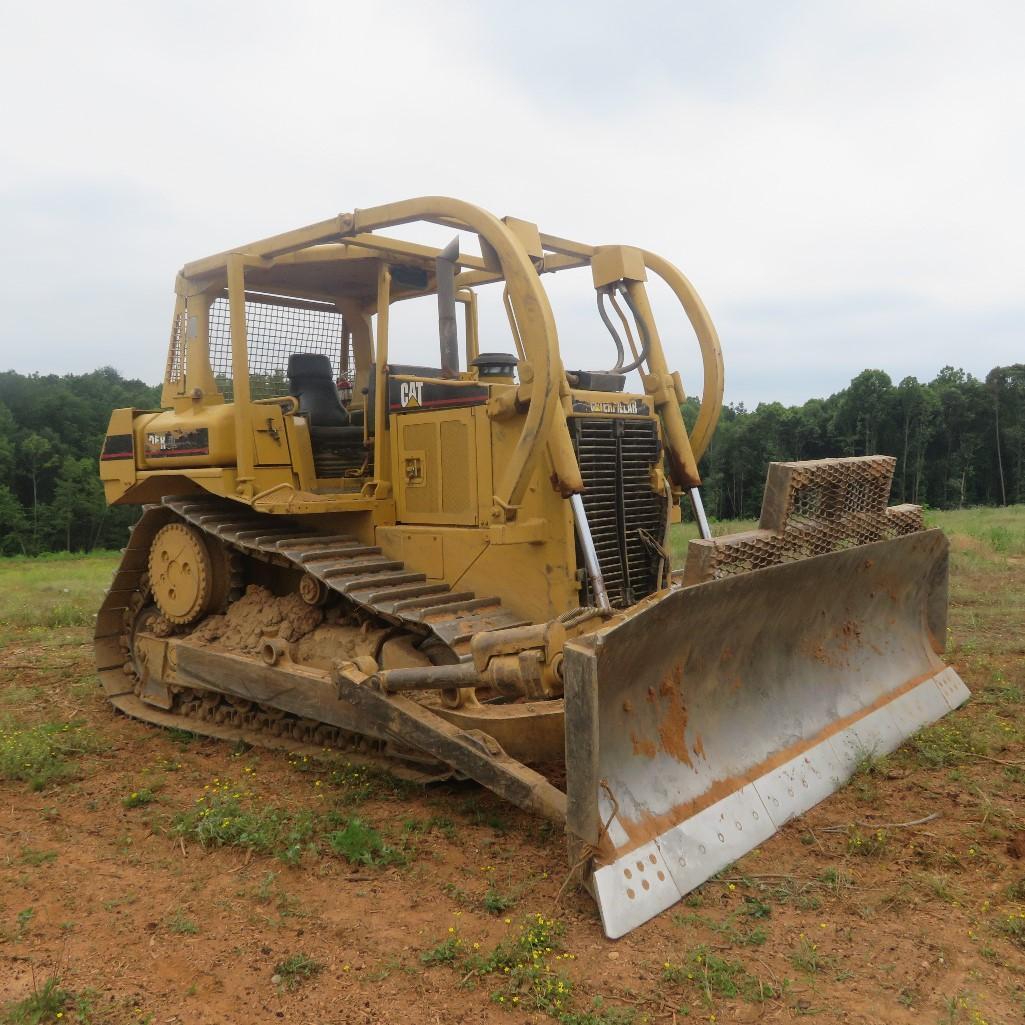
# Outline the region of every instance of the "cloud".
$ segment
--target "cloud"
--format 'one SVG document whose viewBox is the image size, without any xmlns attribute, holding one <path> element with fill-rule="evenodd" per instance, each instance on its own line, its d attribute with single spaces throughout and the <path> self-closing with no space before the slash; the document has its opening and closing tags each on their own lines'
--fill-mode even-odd
<svg viewBox="0 0 1025 1025">
<path fill-rule="evenodd" d="M 0 117 L 0 220 L 7 236 L 0 257 L 0 363 L 20 370 L 67 371 L 111 362 L 127 373 L 154 380 L 163 366 L 174 272 L 187 260 L 353 208 L 418 194 L 452 194 L 540 223 L 548 231 L 589 241 L 634 243 L 656 250 L 680 266 L 697 285 L 722 334 L 730 399 L 748 402 L 830 393 L 867 365 L 928 378 L 948 362 L 979 373 L 1021 357 L 1025 71 L 1017 49 L 1025 14 L 1018 5 L 886 4 L 554 4 L 529 1 L 513 5 L 327 4 L 23 5 L 8 14 L 0 48 L 0 85 L 9 101 Z M 567 365 L 605 365 L 609 355 L 586 274 L 552 284 Z M 663 302 L 665 336 L 693 389 L 700 379 L 683 319 Z M 508 347 L 498 302 L 486 299 L 489 346 Z M 403 316 L 411 352 L 431 314 Z"/>
</svg>

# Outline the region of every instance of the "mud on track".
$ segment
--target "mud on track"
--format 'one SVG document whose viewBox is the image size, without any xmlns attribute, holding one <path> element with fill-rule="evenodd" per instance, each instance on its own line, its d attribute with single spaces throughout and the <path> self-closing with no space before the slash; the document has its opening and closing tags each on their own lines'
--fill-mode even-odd
<svg viewBox="0 0 1025 1025">
<path fill-rule="evenodd" d="M 880 764 L 869 761 L 851 785 L 701 888 L 684 903 L 615 944 L 604 940 L 591 899 L 570 889 L 555 903 L 567 867 L 561 836 L 471 784 L 412 789 L 333 757 L 320 762 L 173 735 L 115 715 L 98 695 L 90 665 L 89 616 L 114 564 L 112 558 L 50 563 L 0 562 L 0 1003 L 0 1022 L 17 1021 L 10 1008 L 55 972 L 66 999 L 42 1021 L 257 1023 L 563 1021 L 582 1025 L 634 1021 L 785 1021 L 808 1014 L 822 1022 L 1018 1022 L 1025 1016 L 1025 609 L 1025 510 L 1005 512 L 994 535 L 984 513 L 941 516 L 937 524 L 954 530 L 950 659 L 972 689 L 974 701 Z"/>
</svg>

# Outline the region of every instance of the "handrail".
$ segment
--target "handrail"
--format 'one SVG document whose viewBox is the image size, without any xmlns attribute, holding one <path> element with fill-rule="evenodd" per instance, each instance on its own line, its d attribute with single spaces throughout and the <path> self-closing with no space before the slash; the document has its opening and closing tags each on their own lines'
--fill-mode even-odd
<svg viewBox="0 0 1025 1025">
<path fill-rule="evenodd" d="M 664 280 L 680 301 L 697 337 L 703 363 L 703 386 L 700 410 L 694 428 L 690 433 L 690 444 L 695 461 L 699 461 L 709 445 L 721 412 L 724 387 L 724 368 L 719 338 L 707 310 L 690 281 L 669 261 L 646 250 L 641 250 L 645 266 Z"/>
<path fill-rule="evenodd" d="M 518 325 L 524 354 L 515 406 L 527 410 L 522 432 L 495 488 L 493 520 L 514 519 L 533 475 L 539 452 L 546 447 L 551 460 L 554 484 L 564 496 L 583 491 L 583 483 L 570 440 L 563 400 L 569 396 L 551 306 L 526 247 L 502 220 L 473 204 L 447 197 L 427 196 L 352 212 L 186 265 L 182 272 L 185 279 L 227 271 L 229 294 L 235 285 L 232 336 L 241 335 L 243 344 L 232 348 L 244 351 L 244 262 L 273 260 L 312 246 L 329 245 L 355 239 L 367 244 L 376 229 L 416 221 L 437 223 L 478 234 L 484 256 L 469 258 L 462 262 L 490 269 L 466 271 L 457 278 L 457 285 L 505 278 L 513 322 Z M 678 402 L 670 401 L 672 380 L 679 399 L 683 395 L 678 375 L 668 373 L 663 356 L 651 370 L 663 380 L 656 386 L 662 396 L 662 414 L 690 470 L 707 449 L 722 409 L 723 367 L 718 337 L 705 307 L 687 278 L 672 264 L 653 253 L 639 249 L 645 267 L 663 279 L 677 296 L 696 334 L 702 356 L 704 378 L 700 413 L 688 440 Z M 542 234 L 542 246 L 555 253 L 543 270 L 554 271 L 588 262 L 594 256 L 594 247 Z M 351 309 L 361 322 L 353 337 L 353 345 L 369 349 L 369 326 L 365 311 Z M 376 240 L 383 249 L 400 246 L 397 240 Z M 252 472 L 245 466 L 239 466 L 243 480 Z M 248 463 L 251 453 L 240 452 L 241 463 Z"/>
</svg>

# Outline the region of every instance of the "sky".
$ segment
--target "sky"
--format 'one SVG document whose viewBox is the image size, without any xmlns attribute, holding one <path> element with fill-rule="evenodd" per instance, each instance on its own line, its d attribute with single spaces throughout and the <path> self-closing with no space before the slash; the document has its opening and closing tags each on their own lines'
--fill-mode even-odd
<svg viewBox="0 0 1025 1025">
<path fill-rule="evenodd" d="M 798 401 L 834 393 L 866 366 L 927 381 L 948 363 L 983 377 L 992 366 L 1025 360 L 1025 6 L 1019 3 L 873 2 L 570 2 L 460 3 L 246 2 L 7 4 L 0 18 L 0 303 L 0 369 L 61 374 L 108 366 L 155 383 L 163 371 L 177 269 L 187 261 L 349 210 L 418 195 L 452 195 L 585 242 L 638 244 L 673 261 L 695 284 L 718 327 L 726 369 L 727 402 Z M 549 279 L 566 366 L 604 370 L 611 354 L 587 271 Z M 697 346 L 680 310 L 658 293 L 655 308 L 671 364 L 680 368 L 689 392 L 701 389 Z M 393 353 L 412 362 L 434 314 L 393 316 Z M 510 349 L 496 301 L 485 311 L 482 349 Z"/>
</svg>

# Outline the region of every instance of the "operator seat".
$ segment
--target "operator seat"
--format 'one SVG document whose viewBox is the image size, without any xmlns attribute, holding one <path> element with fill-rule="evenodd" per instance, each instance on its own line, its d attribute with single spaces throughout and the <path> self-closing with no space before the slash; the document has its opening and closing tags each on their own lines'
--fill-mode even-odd
<svg viewBox="0 0 1025 1025">
<path fill-rule="evenodd" d="M 299 401 L 298 413 L 307 417 L 317 477 L 331 477 L 342 476 L 346 470 L 358 469 L 363 463 L 365 455 L 363 426 L 352 425 L 348 411 L 343 407 L 339 399 L 330 360 L 326 355 L 311 353 L 296 353 L 289 356 L 287 370 L 290 394 Z"/>
<path fill-rule="evenodd" d="M 348 427 L 350 423 L 349 415 L 340 402 L 335 384 L 330 360 L 326 355 L 310 353 L 296 353 L 289 356 L 287 370 L 289 382 L 289 392 L 299 401 L 299 412 L 307 416 L 311 427 Z"/>
</svg>

